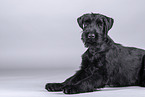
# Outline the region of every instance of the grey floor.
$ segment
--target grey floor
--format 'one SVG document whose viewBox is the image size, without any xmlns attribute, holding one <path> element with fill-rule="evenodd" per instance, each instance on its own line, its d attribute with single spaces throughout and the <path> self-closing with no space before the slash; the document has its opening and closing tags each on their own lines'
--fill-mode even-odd
<svg viewBox="0 0 145 97">
<path fill-rule="evenodd" d="M 71 96 L 69 95 L 64 94 L 61 92 L 47 92 L 44 88 L 45 84 L 48 82 L 59 82 L 63 81 L 70 76 L 75 73 L 75 70 L 66 68 L 67 69 L 42 69 L 36 70 L 38 69 L 30 70 L 1 70 L 0 73 L 0 97 L 58 97 Z M 145 97 L 145 88 L 139 87 L 131 87 L 113 88 L 107 88 L 107 87 L 105 88 L 91 93 L 87 93 L 71 95 L 72 96 L 77 97 Z"/>
</svg>

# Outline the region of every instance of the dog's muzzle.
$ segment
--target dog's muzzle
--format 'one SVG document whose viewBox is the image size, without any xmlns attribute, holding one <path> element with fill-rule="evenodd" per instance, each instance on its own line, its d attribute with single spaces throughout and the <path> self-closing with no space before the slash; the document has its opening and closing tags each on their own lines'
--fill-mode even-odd
<svg viewBox="0 0 145 97">
<path fill-rule="evenodd" d="M 89 38 L 95 39 L 93 38 L 95 38 L 95 34 L 90 34 L 89 32 L 88 37 Z"/>
</svg>

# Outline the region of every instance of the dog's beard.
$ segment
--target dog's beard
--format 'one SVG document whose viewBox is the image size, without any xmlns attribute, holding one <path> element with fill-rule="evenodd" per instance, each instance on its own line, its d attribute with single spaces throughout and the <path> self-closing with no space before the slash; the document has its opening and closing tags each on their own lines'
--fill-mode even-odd
<svg viewBox="0 0 145 97">
<path fill-rule="evenodd" d="M 99 39 L 96 38 L 94 39 L 82 38 L 82 40 L 86 48 L 87 47 L 88 49 L 88 47 L 97 46 L 97 47 L 101 45 L 101 43 L 102 45 L 104 41 L 103 41 L 102 37 L 98 38 Z"/>
<path fill-rule="evenodd" d="M 87 39 L 86 42 L 87 43 L 91 45 L 96 44 L 96 40 L 94 39 Z"/>
<path fill-rule="evenodd" d="M 82 37 L 82 40 L 86 48 L 87 47 L 94 46 L 98 44 L 96 40 L 97 39 L 83 39 Z"/>
</svg>

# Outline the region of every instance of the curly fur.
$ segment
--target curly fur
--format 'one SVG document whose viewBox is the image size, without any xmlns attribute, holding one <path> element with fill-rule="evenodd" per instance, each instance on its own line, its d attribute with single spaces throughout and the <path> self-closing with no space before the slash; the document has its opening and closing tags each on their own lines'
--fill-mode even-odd
<svg viewBox="0 0 145 97">
<path fill-rule="evenodd" d="M 86 48 L 87 47 L 88 48 L 86 52 L 82 55 L 82 61 L 80 70 L 76 72 L 73 76 L 65 80 L 64 82 L 60 83 L 47 83 L 45 87 L 48 91 L 62 91 L 67 94 L 73 94 L 86 92 L 90 92 L 96 90 L 96 89 L 105 87 L 106 85 L 109 86 L 121 87 L 124 86 L 145 86 L 145 56 L 145 52 L 144 50 L 132 47 L 125 47 L 121 45 L 116 43 L 108 36 L 108 32 L 112 27 L 114 21 L 112 18 L 105 16 L 101 14 L 96 14 L 93 13 L 89 14 L 85 14 L 77 19 L 79 26 L 83 29 L 82 38 L 81 38 Z M 96 38 L 88 38 L 89 33 L 94 34 Z"/>
</svg>

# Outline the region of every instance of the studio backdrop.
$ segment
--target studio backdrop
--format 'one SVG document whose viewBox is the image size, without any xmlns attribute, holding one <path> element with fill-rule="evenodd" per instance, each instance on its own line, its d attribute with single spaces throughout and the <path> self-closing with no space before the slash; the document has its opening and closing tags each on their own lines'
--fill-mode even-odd
<svg viewBox="0 0 145 97">
<path fill-rule="evenodd" d="M 100 13 L 113 18 L 114 20 L 114 24 L 112 28 L 109 32 L 110 37 L 116 42 L 122 44 L 126 46 L 132 46 L 145 49 L 145 6 L 144 7 L 145 1 L 143 0 L 1 0 L 0 3 L 0 70 L 13 69 L 25 69 L 62 68 L 78 68 L 81 63 L 81 55 L 86 49 L 83 44 L 81 40 L 81 35 L 82 31 L 79 27 L 77 23 L 77 18 L 82 15 L 86 13 Z"/>
</svg>

